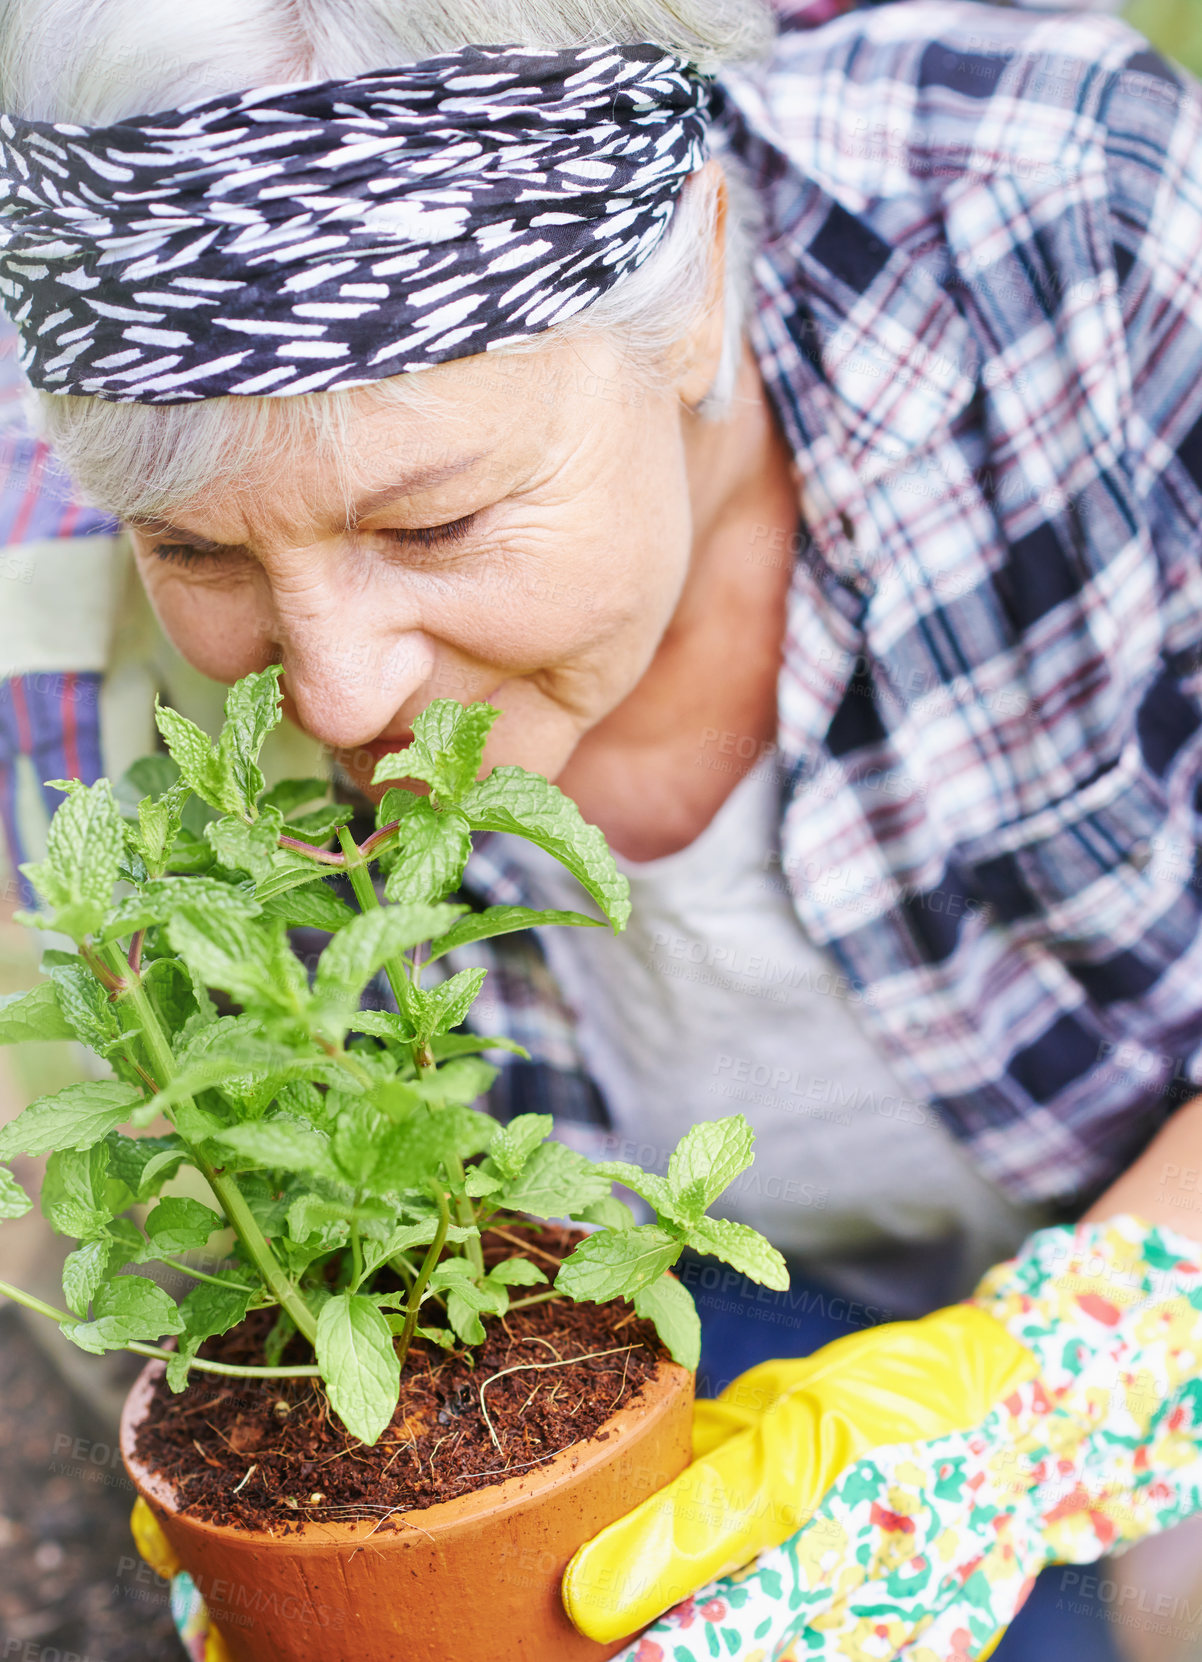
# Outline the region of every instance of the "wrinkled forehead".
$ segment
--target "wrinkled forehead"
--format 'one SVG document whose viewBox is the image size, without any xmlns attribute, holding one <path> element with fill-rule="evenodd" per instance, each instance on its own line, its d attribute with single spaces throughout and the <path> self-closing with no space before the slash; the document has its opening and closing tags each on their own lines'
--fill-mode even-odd
<svg viewBox="0 0 1202 1662">
<path fill-rule="evenodd" d="M 172 443 L 182 464 L 189 450 L 208 444 L 215 456 L 202 488 L 184 491 L 154 514 L 127 514 L 134 525 L 192 529 L 233 541 L 255 528 L 308 520 L 357 522 L 395 503 L 419 505 L 433 514 L 467 511 L 512 490 L 601 413 L 593 389 L 621 375 L 620 363 L 606 341 L 601 338 L 547 343 L 535 349 L 481 354 L 343 393 L 268 400 L 222 399 L 220 430 L 214 432 L 214 413 L 199 406 L 146 410 L 147 420 L 173 426 Z M 180 467 L 181 479 L 197 476 L 193 465 Z"/>
</svg>

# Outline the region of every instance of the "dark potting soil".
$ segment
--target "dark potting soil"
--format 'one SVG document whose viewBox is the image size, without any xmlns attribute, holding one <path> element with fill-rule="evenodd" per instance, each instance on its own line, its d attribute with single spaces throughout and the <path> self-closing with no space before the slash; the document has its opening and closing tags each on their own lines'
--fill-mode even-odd
<svg viewBox="0 0 1202 1662">
<path fill-rule="evenodd" d="M 473 1351 L 448 1351 L 415 1339 L 404 1364 L 399 1405 L 389 1428 L 371 1448 L 354 1440 L 332 1413 L 320 1382 L 309 1378 L 257 1381 L 194 1373 L 186 1390 L 176 1396 L 160 1378 L 136 1441 L 137 1456 L 173 1483 L 181 1510 L 210 1522 L 284 1534 L 303 1521 L 371 1519 L 381 1530 L 400 1526 L 390 1516 L 446 1501 L 530 1469 L 593 1433 L 636 1395 L 665 1354 L 651 1323 L 638 1319 L 624 1299 L 597 1306 L 558 1298 L 485 1321 L 486 1342 Z M 515 1226 L 508 1241 L 485 1234 L 486 1265 L 517 1255 L 518 1234 L 536 1262 L 559 1261 L 579 1239 L 577 1232 L 549 1227 Z M 232 1332 L 202 1345 L 201 1356 L 230 1363 L 261 1364 L 275 1312 L 256 1312 Z M 311 1360 L 303 1341 L 292 1340 L 283 1363 Z"/>
</svg>

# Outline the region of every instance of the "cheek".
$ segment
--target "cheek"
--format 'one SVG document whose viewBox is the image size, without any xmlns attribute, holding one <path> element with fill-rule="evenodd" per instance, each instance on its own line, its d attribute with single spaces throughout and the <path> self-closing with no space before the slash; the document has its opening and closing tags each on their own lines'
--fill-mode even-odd
<svg viewBox="0 0 1202 1662">
<path fill-rule="evenodd" d="M 165 634 L 185 659 L 202 674 L 225 684 L 267 664 L 270 654 L 269 631 L 264 627 L 254 585 L 248 582 L 221 588 L 181 575 L 151 558 L 141 557 L 136 561 L 148 596 Z"/>
<path fill-rule="evenodd" d="M 599 649 L 623 646 L 612 661 L 617 672 L 628 655 L 644 656 L 667 626 L 687 572 L 690 544 L 690 522 L 686 494 L 672 490 L 592 490 L 570 502 L 548 510 L 537 525 L 514 526 L 489 552 L 476 582 L 465 582 L 460 603 L 440 617 L 435 604 L 423 613 L 427 631 L 512 674 L 587 659 Z"/>
</svg>

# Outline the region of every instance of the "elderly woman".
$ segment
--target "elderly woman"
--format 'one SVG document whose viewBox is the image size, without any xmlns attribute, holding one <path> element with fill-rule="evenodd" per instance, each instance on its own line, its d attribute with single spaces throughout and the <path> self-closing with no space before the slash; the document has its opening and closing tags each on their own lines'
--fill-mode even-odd
<svg viewBox="0 0 1202 1662">
<path fill-rule="evenodd" d="M 0 287 L 49 445 L 129 544 L 47 505 L 45 445 L 12 440 L 27 465 L 12 543 L 60 533 L 62 553 L 13 582 L 1 747 L 14 845 L 28 822 L 12 804 L 19 770 L 94 772 L 115 748 L 123 674 L 108 641 L 73 660 L 70 634 L 96 615 L 79 535 L 131 553 L 162 630 L 189 665 L 218 683 L 281 660 L 288 713 L 358 794 L 433 697 L 499 705 L 486 763 L 519 762 L 554 778 L 617 849 L 636 901 L 627 936 L 514 941 L 493 956 L 491 1028 L 524 1037 L 539 1060 L 503 1073 L 497 1111 L 545 1107 L 649 1161 L 690 1121 L 738 1104 L 757 1127 L 760 1161 L 730 1211 L 768 1230 L 797 1267 L 793 1291 L 768 1306 L 690 1274 L 707 1322 L 703 1382 L 726 1390 L 684 1479 L 582 1552 L 564 1588 L 577 1625 L 610 1642 L 759 1554 L 753 1569 L 678 1609 L 643 1639 L 637 1655 L 953 1659 L 985 1652 L 1050 1562 L 1085 1562 L 1202 1511 L 1202 1227 L 1192 1209 L 1202 1155 L 1202 919 L 1196 797 L 1202 772 L 1202 209 L 1200 92 L 1117 21 L 916 0 L 773 36 L 757 0 L 441 0 L 126 4 L 9 0 L 0 35 Z M 474 897 L 576 905 L 552 864 L 493 835 L 468 867 Z M 1023 1655 L 1066 1655 L 1045 1612 Z"/>
</svg>

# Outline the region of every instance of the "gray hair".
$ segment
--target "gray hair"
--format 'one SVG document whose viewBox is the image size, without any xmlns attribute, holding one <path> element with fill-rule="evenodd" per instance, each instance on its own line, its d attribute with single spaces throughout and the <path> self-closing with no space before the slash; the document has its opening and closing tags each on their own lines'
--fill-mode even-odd
<svg viewBox="0 0 1202 1662">
<path fill-rule="evenodd" d="M 766 53 L 774 30 L 766 0 L 176 0 L 148 7 L 144 0 L 5 0 L 0 15 L 0 100 L 4 109 L 29 119 L 101 123 L 256 84 L 347 77 L 477 43 L 552 47 L 650 40 L 690 58 L 706 71 Z M 230 483 L 253 459 L 268 465 L 302 435 L 316 439 L 328 455 L 345 454 L 349 414 L 356 409 L 435 402 L 429 379 L 418 370 L 346 391 L 279 398 L 224 397 L 187 405 L 142 405 L 37 393 L 38 424 L 88 499 L 126 519 L 158 516 Z M 559 340 L 601 334 L 620 348 L 625 371 L 636 385 L 656 384 L 666 355 L 711 304 L 719 192 L 696 174 L 686 184 L 668 230 L 650 259 L 582 312 L 503 354 L 536 350 Z M 742 168 L 715 136 L 711 149 L 726 182 L 724 333 L 720 367 L 698 413 L 717 419 L 727 412 L 737 376 L 759 229 L 758 198 Z"/>
</svg>

